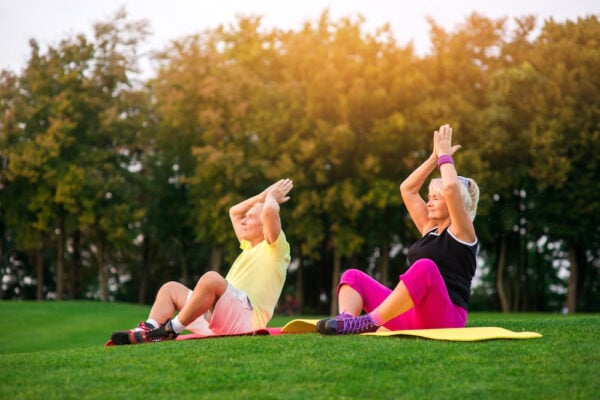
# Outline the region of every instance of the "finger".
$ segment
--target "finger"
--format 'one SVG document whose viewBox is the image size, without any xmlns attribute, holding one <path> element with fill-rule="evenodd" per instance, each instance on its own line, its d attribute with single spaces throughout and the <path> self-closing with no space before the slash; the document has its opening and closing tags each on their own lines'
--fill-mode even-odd
<svg viewBox="0 0 600 400">
<path fill-rule="evenodd" d="M 460 145 L 454 145 L 453 147 L 452 145 L 451 151 L 451 155 L 455 153 L 457 151 L 463 146 Z"/>
</svg>

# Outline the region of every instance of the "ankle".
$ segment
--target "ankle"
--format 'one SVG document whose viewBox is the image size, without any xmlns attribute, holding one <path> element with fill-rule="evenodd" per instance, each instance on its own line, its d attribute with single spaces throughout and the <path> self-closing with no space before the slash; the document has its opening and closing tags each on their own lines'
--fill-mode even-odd
<svg viewBox="0 0 600 400">
<path fill-rule="evenodd" d="M 381 315 L 377 309 L 374 310 L 368 314 L 374 323 L 374 324 L 378 326 L 382 326 L 386 321 Z"/>
<path fill-rule="evenodd" d="M 175 318 L 174 318 L 170 321 L 173 331 L 178 334 L 182 332 L 185 328 L 185 327 L 180 321 L 177 315 Z"/>
<path fill-rule="evenodd" d="M 153 329 L 155 329 L 159 327 L 160 325 L 157 321 L 151 318 L 147 319 L 144 323 Z"/>
</svg>

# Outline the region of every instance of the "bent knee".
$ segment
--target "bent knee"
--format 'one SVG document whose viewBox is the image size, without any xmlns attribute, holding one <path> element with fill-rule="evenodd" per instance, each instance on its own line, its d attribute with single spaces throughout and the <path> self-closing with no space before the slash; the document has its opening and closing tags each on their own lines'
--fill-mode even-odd
<svg viewBox="0 0 600 400">
<path fill-rule="evenodd" d="M 356 280 L 356 277 L 366 274 L 362 271 L 357 269 L 348 269 L 343 272 L 340 278 L 340 283 L 353 282 Z"/>
<path fill-rule="evenodd" d="M 434 276 L 440 275 L 440 273 L 436 263 L 432 260 L 427 258 L 416 260 L 410 268 L 411 272 L 417 274 L 421 276 Z"/>
<path fill-rule="evenodd" d="M 174 281 L 170 281 L 165 283 L 161 286 L 160 290 L 163 291 L 171 292 L 175 290 L 179 290 L 182 288 L 180 287 L 185 287 L 184 285 L 178 282 Z"/>
<path fill-rule="evenodd" d="M 182 295 L 187 295 L 190 289 L 184 285 L 178 282 L 174 281 L 170 281 L 163 284 L 159 290 L 159 294 L 168 296 L 173 299 L 178 297 Z"/>
<path fill-rule="evenodd" d="M 224 277 L 215 271 L 208 271 L 201 276 L 197 283 L 196 288 L 200 287 L 201 288 L 211 288 L 219 290 L 224 290 L 223 288 L 227 286 L 227 282 Z"/>
</svg>

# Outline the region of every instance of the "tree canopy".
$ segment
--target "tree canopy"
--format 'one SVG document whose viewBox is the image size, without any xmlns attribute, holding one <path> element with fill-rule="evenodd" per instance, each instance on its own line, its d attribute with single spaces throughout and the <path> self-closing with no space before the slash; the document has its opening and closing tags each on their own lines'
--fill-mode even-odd
<svg viewBox="0 0 600 400">
<path fill-rule="evenodd" d="M 191 284 L 207 269 L 226 271 L 239 250 L 227 213 L 230 206 L 284 176 L 295 180 L 291 201 L 282 207 L 283 227 L 292 246 L 293 261 L 286 285 L 308 311 L 327 312 L 335 307 L 334 287 L 343 268 L 361 268 L 391 286 L 406 268 L 405 251 L 418 236 L 402 203 L 397 186 L 432 151 L 432 132 L 445 122 L 453 125 L 455 141 L 463 147 L 454 157 L 460 174 L 475 178 L 482 192 L 476 226 L 480 243 L 479 271 L 472 298 L 472 308 L 512 310 L 600 310 L 600 253 L 599 188 L 600 130 L 600 22 L 594 15 L 560 23 L 550 20 L 540 22 L 533 16 L 492 20 L 474 13 L 451 33 L 429 20 L 432 50 L 420 57 L 410 45 L 399 47 L 388 25 L 367 33 L 362 16 L 332 20 L 327 11 L 298 30 L 264 29 L 260 17 L 239 17 L 235 23 L 184 37 L 156 52 L 156 73 L 142 83 L 136 79 L 139 68 L 138 48 L 149 33 L 146 21 L 130 21 L 122 9 L 111 20 L 95 24 L 95 37 L 71 36 L 43 50 L 33 38 L 28 64 L 20 73 L 0 72 L 0 264 L 1 298 L 81 298 L 149 302 L 159 285 L 169 279 Z"/>
</svg>

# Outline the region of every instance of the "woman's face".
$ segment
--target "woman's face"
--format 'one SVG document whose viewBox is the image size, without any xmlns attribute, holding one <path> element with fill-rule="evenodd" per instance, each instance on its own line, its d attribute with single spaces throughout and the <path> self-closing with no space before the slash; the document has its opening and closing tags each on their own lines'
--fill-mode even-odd
<svg viewBox="0 0 600 400">
<path fill-rule="evenodd" d="M 449 213 L 444 197 L 438 192 L 430 192 L 428 196 L 427 206 L 428 214 L 428 218 L 431 219 L 441 220 L 449 217 Z"/>
</svg>

